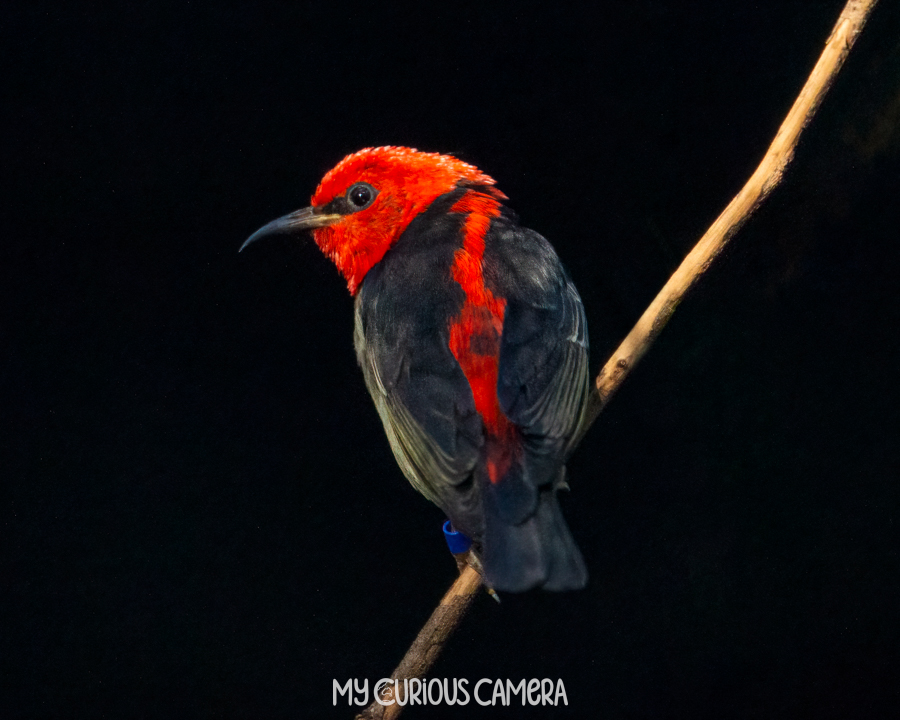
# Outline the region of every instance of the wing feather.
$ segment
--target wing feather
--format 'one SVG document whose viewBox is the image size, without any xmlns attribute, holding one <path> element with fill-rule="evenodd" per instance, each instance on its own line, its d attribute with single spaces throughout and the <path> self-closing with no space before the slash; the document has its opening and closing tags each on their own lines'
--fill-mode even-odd
<svg viewBox="0 0 900 720">
<path fill-rule="evenodd" d="M 473 535 L 480 534 L 482 525 L 477 486 L 472 480 L 483 440 L 480 418 L 476 414 L 464 375 L 447 348 L 443 363 L 429 363 L 428 372 L 417 372 L 413 360 L 407 354 L 413 345 L 401 342 L 391 335 L 397 330 L 396 324 L 371 321 L 376 316 L 366 312 L 361 294 L 357 299 L 354 343 L 367 386 L 383 424 L 393 452 L 401 469 L 414 488 L 445 511 L 456 526 Z M 441 356 L 440 337 L 435 337 L 431 351 Z"/>
<path fill-rule="evenodd" d="M 507 302 L 500 356 L 498 395 L 502 410 L 522 431 L 527 448 L 534 458 L 533 472 L 528 473 L 533 483 L 540 485 L 553 480 L 545 475 L 564 460 L 569 439 L 575 434 L 587 396 L 589 375 L 587 328 L 583 305 L 577 292 L 553 250 L 544 238 L 530 230 L 499 225 L 496 232 L 493 281 Z M 502 252 L 502 247 L 514 245 L 515 251 Z"/>
</svg>

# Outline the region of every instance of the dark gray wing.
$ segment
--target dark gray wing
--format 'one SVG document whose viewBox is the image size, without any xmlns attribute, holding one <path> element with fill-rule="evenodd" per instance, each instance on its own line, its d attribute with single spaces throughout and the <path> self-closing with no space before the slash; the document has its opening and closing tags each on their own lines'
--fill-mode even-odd
<svg viewBox="0 0 900 720">
<path fill-rule="evenodd" d="M 507 302 L 499 364 L 498 395 L 501 408 L 520 429 L 537 465 L 545 465 L 548 474 L 564 460 L 568 442 L 576 431 L 588 392 L 588 335 L 583 306 L 578 294 L 550 244 L 536 232 L 498 222 L 491 230 L 493 252 L 486 253 L 487 275 L 496 290 Z M 531 478 L 537 485 L 554 480 L 542 478 L 536 466 Z"/>
<path fill-rule="evenodd" d="M 358 360 L 395 456 L 404 474 L 415 488 L 447 513 L 454 525 L 471 536 L 480 536 L 482 523 L 477 484 L 472 479 L 484 440 L 481 418 L 477 415 L 468 382 L 448 347 L 448 331 L 440 303 L 396 282 L 380 283 L 377 275 L 368 279 L 356 301 L 355 345 Z"/>
</svg>

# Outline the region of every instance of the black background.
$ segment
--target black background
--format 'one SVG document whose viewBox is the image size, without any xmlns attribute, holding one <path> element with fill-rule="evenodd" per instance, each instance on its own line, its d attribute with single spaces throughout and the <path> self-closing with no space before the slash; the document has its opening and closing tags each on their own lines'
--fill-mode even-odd
<svg viewBox="0 0 900 720">
<path fill-rule="evenodd" d="M 241 242 L 261 224 L 306 204 L 320 177 L 344 155 L 367 145 L 396 144 L 456 154 L 494 176 L 525 224 L 550 238 L 577 283 L 587 308 L 595 369 L 608 356 L 690 247 L 754 169 L 821 50 L 842 4 L 835 2 L 446 5 L 413 11 L 390 3 L 191 3 L 39 4 L 4 11 L 3 240 L 0 244 L 0 401 L 2 405 L 3 551 L 2 712 L 3 717 L 350 717 L 350 710 L 332 708 L 332 679 L 379 678 L 390 672 L 456 573 L 440 533 L 441 513 L 410 489 L 396 467 L 353 356 L 351 299 L 336 271 L 308 239 L 279 237 L 237 255 Z M 898 702 L 898 361 L 900 24 L 894 3 L 881 2 L 801 145 L 787 178 L 686 301 L 573 457 L 564 509 L 592 573 L 589 588 L 580 593 L 508 595 L 500 607 L 482 596 L 433 672 L 438 678 L 563 678 L 570 705 L 562 708 L 421 708 L 407 717 L 874 717 Z"/>
</svg>

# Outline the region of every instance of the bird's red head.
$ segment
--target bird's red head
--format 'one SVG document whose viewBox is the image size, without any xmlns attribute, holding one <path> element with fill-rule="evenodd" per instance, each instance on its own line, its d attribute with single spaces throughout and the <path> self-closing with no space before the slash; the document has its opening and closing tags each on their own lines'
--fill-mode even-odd
<svg viewBox="0 0 900 720">
<path fill-rule="evenodd" d="M 347 281 L 351 294 L 355 294 L 367 272 L 379 261 L 417 215 L 426 210 L 435 199 L 462 185 L 477 186 L 499 201 L 507 198 L 494 186 L 494 180 L 473 166 L 448 155 L 421 152 L 410 148 L 390 146 L 364 149 L 346 157 L 323 178 L 311 200 L 311 207 L 296 211 L 267 224 L 246 240 L 241 249 L 257 239 L 275 232 L 311 229 L 319 248 L 333 260 Z"/>
<path fill-rule="evenodd" d="M 438 197 L 453 190 L 461 183 L 491 187 L 495 181 L 475 167 L 448 155 L 421 152 L 405 147 L 367 148 L 348 156 L 324 176 L 311 200 L 313 213 L 335 218 L 334 222 L 313 229 L 315 241 L 323 252 L 332 259 L 346 279 L 351 293 L 355 294 L 366 273 L 379 261 L 417 215 L 426 209 Z M 492 186 L 490 192 L 501 200 L 506 197 Z"/>
</svg>

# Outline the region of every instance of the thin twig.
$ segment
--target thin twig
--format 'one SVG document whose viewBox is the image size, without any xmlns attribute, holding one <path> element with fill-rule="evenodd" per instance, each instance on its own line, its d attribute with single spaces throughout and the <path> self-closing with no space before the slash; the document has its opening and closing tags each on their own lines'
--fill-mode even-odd
<svg viewBox="0 0 900 720">
<path fill-rule="evenodd" d="M 480 574 L 472 566 L 466 566 L 460 575 L 443 598 L 412 644 L 400 664 L 391 675 L 392 679 L 400 681 L 400 688 L 404 679 L 419 678 L 423 677 L 433 665 L 447 640 L 460 622 L 471 604 L 482 581 Z M 374 701 L 362 712 L 356 716 L 356 720 L 392 720 L 400 714 L 403 706 L 396 703 L 393 692 L 395 685 L 387 685 L 380 698 L 381 702 Z"/>
<path fill-rule="evenodd" d="M 810 121 L 878 0 L 848 0 L 819 59 L 770 146 L 761 163 L 745 185 L 705 233 L 649 306 L 625 339 L 600 371 L 581 425 L 580 434 L 584 434 L 659 334 L 686 293 L 706 270 L 736 232 L 780 182 L 792 158 L 800 134 Z M 479 574 L 470 567 L 460 575 L 423 628 L 392 676 L 399 679 L 425 676 L 439 655 L 444 644 L 463 617 L 481 583 Z M 358 720 L 397 718 L 403 708 L 396 704 L 384 706 L 374 702 L 357 716 Z M 382 694 L 383 703 L 393 699 Z"/>
<path fill-rule="evenodd" d="M 601 370 L 595 382 L 595 389 L 582 424 L 582 434 L 590 426 L 667 323 L 685 294 L 706 270 L 736 232 L 780 182 L 792 158 L 800 134 L 812 118 L 860 32 L 877 0 L 849 0 L 838 20 L 815 67 L 794 103 L 759 166 L 744 186 L 705 233 L 645 311 L 632 330 Z"/>
</svg>

